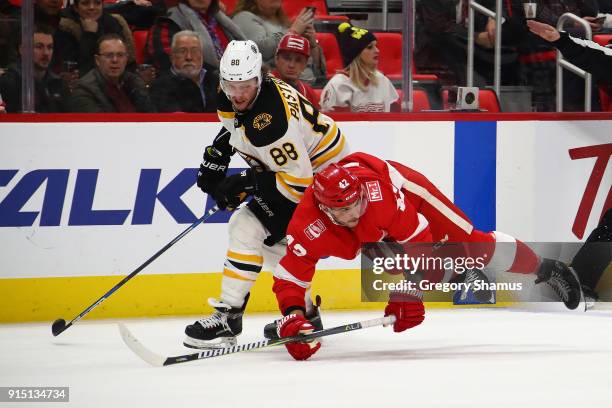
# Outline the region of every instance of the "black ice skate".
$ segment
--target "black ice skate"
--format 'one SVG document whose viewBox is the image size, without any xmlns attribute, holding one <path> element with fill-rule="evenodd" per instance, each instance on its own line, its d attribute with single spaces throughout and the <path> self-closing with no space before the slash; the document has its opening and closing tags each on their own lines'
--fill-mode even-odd
<svg viewBox="0 0 612 408">
<path fill-rule="evenodd" d="M 315 331 L 323 330 L 323 326 L 319 309 L 321 302 L 320 296 L 316 296 L 315 302 L 316 302 L 313 306 L 313 311 L 305 316 L 309 320 L 313 326 Z M 266 324 L 264 328 L 264 336 L 266 339 L 273 340 L 278 339 L 277 326 L 277 322 L 282 319 L 278 319 L 273 322 Z"/>
<path fill-rule="evenodd" d="M 216 310 L 212 315 L 201 319 L 186 327 L 185 331 L 186 337 L 183 343 L 186 347 L 202 349 L 234 346 L 237 342 L 236 338 L 242 331 L 242 318 L 246 304 L 246 299 L 242 308 L 233 308 L 223 302 L 219 302 L 212 298 L 208 301 Z"/>
<path fill-rule="evenodd" d="M 577 309 L 581 299 L 581 287 L 577 277 L 566 264 L 556 260 L 544 258 L 537 273 L 536 284 L 543 282 L 547 283 L 561 299 L 569 310 Z"/>
<path fill-rule="evenodd" d="M 457 283 L 465 283 L 469 285 L 469 287 L 464 286 L 461 291 L 460 300 L 466 300 L 467 298 L 469 289 L 471 289 L 476 300 L 481 303 L 490 302 L 492 295 L 492 291 L 484 287 L 478 290 L 475 290 L 475 282 L 479 282 L 481 286 L 486 286 L 491 282 L 481 269 L 470 269 L 459 275 L 450 282 Z"/>
</svg>

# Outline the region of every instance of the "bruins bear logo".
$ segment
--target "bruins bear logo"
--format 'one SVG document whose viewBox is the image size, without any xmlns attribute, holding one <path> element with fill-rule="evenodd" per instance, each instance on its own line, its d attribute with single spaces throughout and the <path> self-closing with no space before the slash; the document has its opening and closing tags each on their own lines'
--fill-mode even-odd
<svg viewBox="0 0 612 408">
<path fill-rule="evenodd" d="M 253 127 L 258 130 L 262 130 L 266 127 L 271 124 L 272 119 L 272 115 L 271 115 L 267 113 L 261 113 L 254 118 L 253 123 Z"/>
</svg>

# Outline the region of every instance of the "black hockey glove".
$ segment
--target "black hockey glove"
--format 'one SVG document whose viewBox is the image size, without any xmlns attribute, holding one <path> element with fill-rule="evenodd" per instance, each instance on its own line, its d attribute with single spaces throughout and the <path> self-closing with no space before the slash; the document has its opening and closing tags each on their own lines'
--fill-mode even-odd
<svg viewBox="0 0 612 408">
<path fill-rule="evenodd" d="M 252 169 L 248 169 L 236 174 L 225 178 L 220 182 L 212 193 L 212 195 L 220 209 L 224 210 L 226 209 L 232 211 L 243 201 L 257 190 L 256 178 Z"/>
<path fill-rule="evenodd" d="M 197 185 L 202 191 L 209 194 L 213 192 L 221 181 L 224 179 L 231 157 L 225 156 L 213 146 L 208 146 L 205 150 L 203 156 L 203 160 L 199 168 L 197 179 Z"/>
</svg>

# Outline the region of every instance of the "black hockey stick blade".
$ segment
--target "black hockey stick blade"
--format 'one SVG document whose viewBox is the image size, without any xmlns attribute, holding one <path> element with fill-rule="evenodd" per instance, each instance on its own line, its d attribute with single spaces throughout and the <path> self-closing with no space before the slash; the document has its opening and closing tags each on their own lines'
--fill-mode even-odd
<svg viewBox="0 0 612 408">
<path fill-rule="evenodd" d="M 72 325 L 77 322 L 110 296 L 117 290 L 130 280 L 136 275 L 190 232 L 217 212 L 219 211 L 219 207 L 216 205 L 210 209 L 200 218 L 193 223 L 142 264 L 103 295 L 99 299 L 84 310 L 77 316 L 67 324 L 65 320 L 61 318 L 54 321 L 52 325 L 52 332 L 53 336 L 57 336 L 67 329 Z"/>
<path fill-rule="evenodd" d="M 52 327 L 52 332 L 54 336 L 56 336 L 63 332 L 67 328 L 66 325 L 66 321 L 63 319 L 58 319 L 53 322 Z"/>
<path fill-rule="evenodd" d="M 283 338 L 272 340 L 266 339 L 254 342 L 237 345 L 231 347 L 206 349 L 199 352 L 176 356 L 165 357 L 153 352 L 144 346 L 131 332 L 123 323 L 118 323 L 120 333 L 123 340 L 128 347 L 138 356 L 143 360 L 153 366 L 160 367 L 198 360 L 207 359 L 240 352 L 281 345 L 293 342 L 305 342 L 318 338 L 376 326 L 393 324 L 396 320 L 395 316 L 387 316 L 385 317 L 362 321 L 314 332 L 310 334 Z"/>
</svg>

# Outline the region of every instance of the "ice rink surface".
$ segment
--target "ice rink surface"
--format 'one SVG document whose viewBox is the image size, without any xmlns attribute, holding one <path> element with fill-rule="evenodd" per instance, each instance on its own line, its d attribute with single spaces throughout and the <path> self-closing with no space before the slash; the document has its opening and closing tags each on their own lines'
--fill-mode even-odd
<svg viewBox="0 0 612 408">
<path fill-rule="evenodd" d="M 0 403 L 4 406 L 26 407 L 51 406 L 122 408 L 127 407 L 183 407 L 187 408 L 220 407 L 471 407 L 589 407 L 612 408 L 612 311 L 605 310 L 582 313 L 560 313 L 487 309 L 428 310 L 425 323 L 398 335 L 389 328 L 375 327 L 325 338 L 321 349 L 310 361 L 294 362 L 281 346 L 159 368 L 151 367 L 130 351 L 122 342 L 115 321 L 81 321 L 56 338 L 51 335 L 50 324 L 0 325 L 0 386 L 70 386 L 70 403 Z M 193 352 L 181 346 L 184 328 L 193 318 L 123 320 L 145 346 L 160 354 L 177 355 Z M 263 325 L 273 319 L 271 315 L 249 314 L 245 318 L 241 342 L 261 340 Z M 374 312 L 323 312 L 324 324 L 329 327 L 382 316 Z"/>
</svg>

